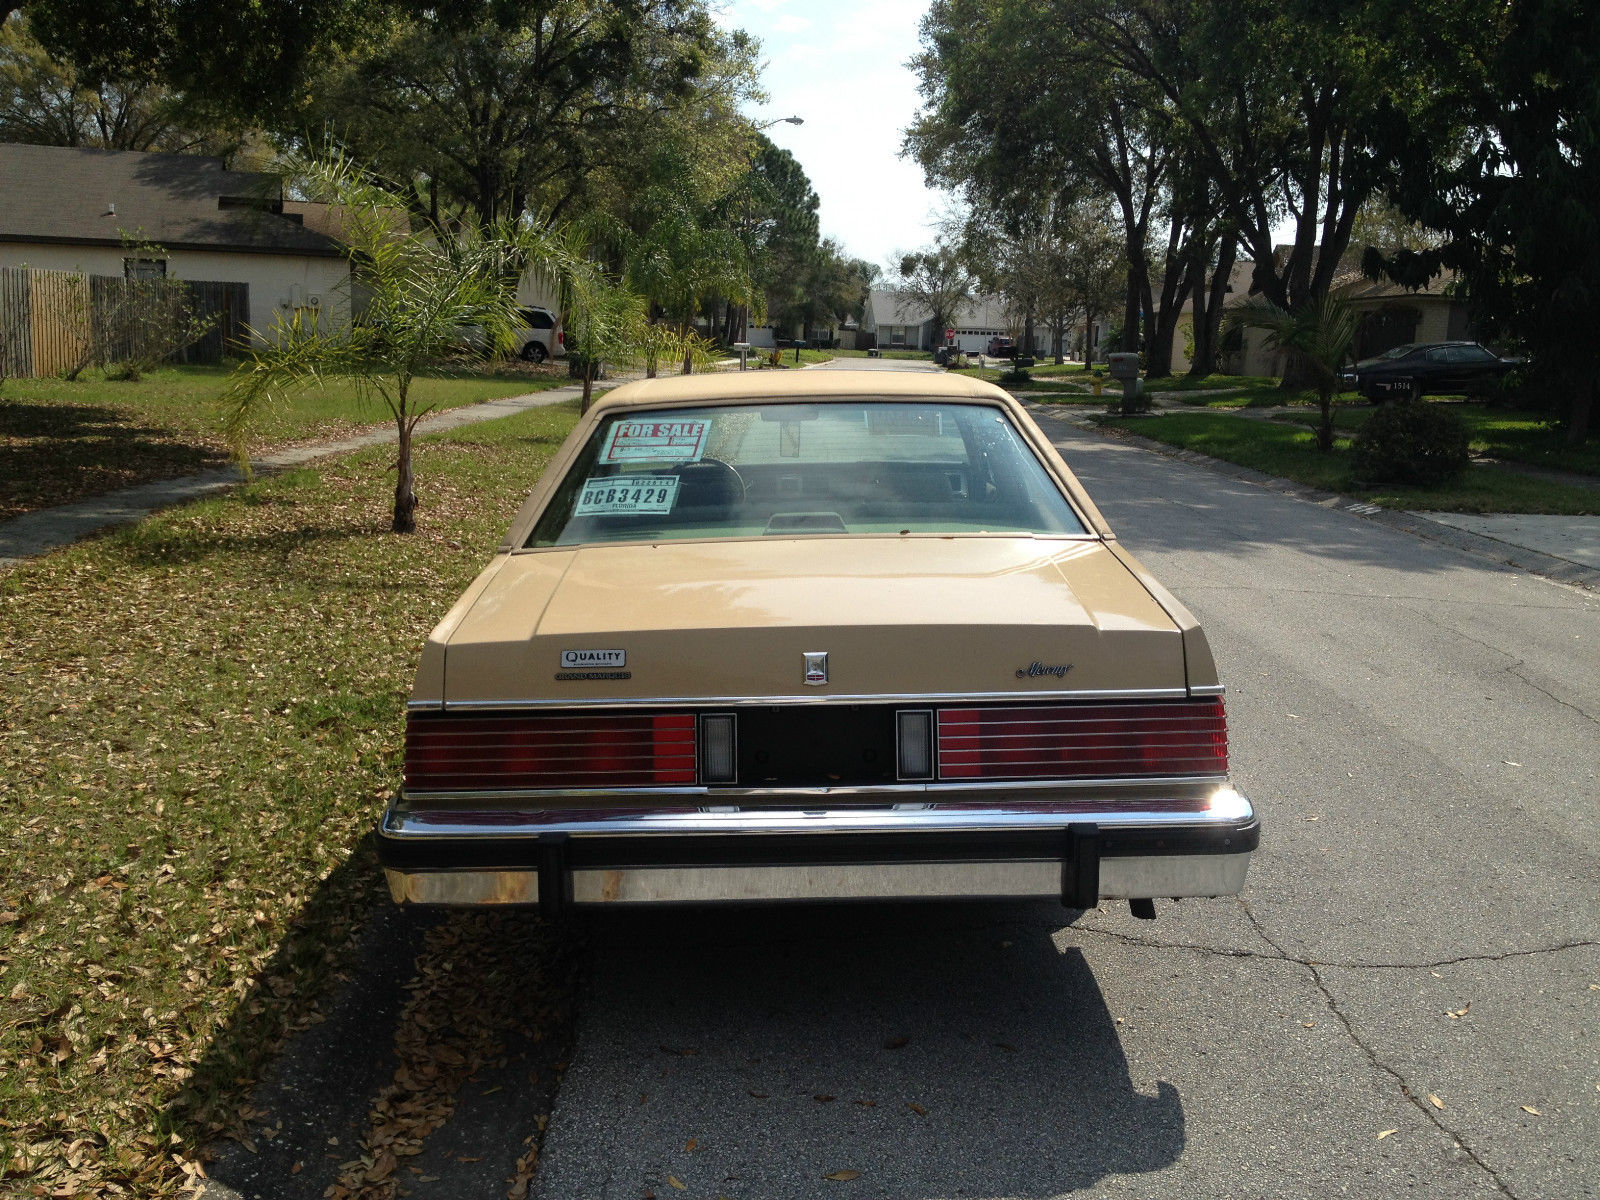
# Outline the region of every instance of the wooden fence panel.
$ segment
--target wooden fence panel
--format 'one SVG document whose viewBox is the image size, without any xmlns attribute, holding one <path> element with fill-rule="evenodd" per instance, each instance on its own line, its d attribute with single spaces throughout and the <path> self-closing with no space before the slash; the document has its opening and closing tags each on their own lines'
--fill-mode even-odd
<svg viewBox="0 0 1600 1200">
<path fill-rule="evenodd" d="M 71 370 L 80 365 L 90 346 L 90 295 L 86 277 L 70 272 L 33 270 L 31 282 L 31 304 L 32 372 L 35 377 L 44 377 Z"/>
<path fill-rule="evenodd" d="M 249 284 L 213 281 L 131 281 L 118 277 L 0 267 L 0 374 L 22 378 L 51 376 L 78 366 L 86 353 L 98 365 L 119 362 L 143 353 L 154 337 L 158 344 L 175 321 L 198 320 L 206 322 L 199 338 L 169 355 L 167 361 L 215 364 L 249 346 Z"/>
<path fill-rule="evenodd" d="M 28 378 L 33 376 L 31 343 L 31 271 L 19 268 L 0 268 L 0 377 Z"/>
</svg>

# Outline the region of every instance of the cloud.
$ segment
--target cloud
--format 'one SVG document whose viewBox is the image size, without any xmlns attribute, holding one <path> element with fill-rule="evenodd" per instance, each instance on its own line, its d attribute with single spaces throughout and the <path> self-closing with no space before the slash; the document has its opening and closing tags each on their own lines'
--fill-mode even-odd
<svg viewBox="0 0 1600 1200">
<path fill-rule="evenodd" d="M 812 23 L 810 19 L 793 14 L 782 14 L 773 22 L 773 27 L 778 34 L 789 34 L 801 32 L 811 27 Z"/>
</svg>

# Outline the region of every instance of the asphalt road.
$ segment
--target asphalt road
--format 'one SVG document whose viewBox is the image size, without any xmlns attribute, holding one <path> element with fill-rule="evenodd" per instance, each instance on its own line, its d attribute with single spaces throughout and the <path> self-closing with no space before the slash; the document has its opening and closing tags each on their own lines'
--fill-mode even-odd
<svg viewBox="0 0 1600 1200">
<path fill-rule="evenodd" d="M 1117 532 L 1202 619 L 1228 686 L 1236 777 L 1264 814 L 1266 835 L 1241 901 L 1162 903 L 1157 923 L 1135 922 L 1122 904 L 1078 917 L 1052 905 L 793 910 L 612 917 L 596 924 L 573 1056 L 551 1121 L 533 1194 L 544 1199 L 663 1197 L 1158 1197 L 1580 1197 L 1600 1193 L 1600 729 L 1600 599 L 1363 521 L 1047 421 Z"/>
<path fill-rule="evenodd" d="M 571 930 L 582 960 L 574 1041 L 516 1042 L 468 1083 L 401 1193 L 415 1197 L 495 1197 L 534 1131 L 553 1070 L 566 1063 L 532 1193 L 543 1200 L 1039 1197 L 1539 1197 L 1559 1200 L 1600 1195 L 1600 599 L 1394 530 L 1043 419 L 1125 542 L 1201 617 L 1227 684 L 1235 777 L 1264 815 L 1265 835 L 1242 899 L 1158 904 L 1158 922 L 1135 922 L 1121 903 L 1079 915 L 1050 904 L 806 908 L 598 915 Z M 329 1006 L 329 1019 L 293 1047 L 259 1103 L 282 1133 L 256 1155 L 227 1151 L 211 1173 L 247 1196 L 316 1198 L 366 1126 L 367 1100 L 394 1069 L 395 1022 L 408 970 L 436 979 L 416 927 L 386 910 L 367 932 L 350 984 Z M 470 939 L 448 948 L 444 979 L 476 970 Z"/>
</svg>

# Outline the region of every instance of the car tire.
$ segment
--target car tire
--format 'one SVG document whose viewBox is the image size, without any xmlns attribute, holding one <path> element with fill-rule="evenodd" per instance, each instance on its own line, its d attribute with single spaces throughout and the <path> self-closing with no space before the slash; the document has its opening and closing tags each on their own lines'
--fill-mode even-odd
<svg viewBox="0 0 1600 1200">
<path fill-rule="evenodd" d="M 525 361 L 536 364 L 540 364 L 546 361 L 549 353 L 541 342 L 534 340 L 527 343 L 521 351 L 521 358 Z"/>
</svg>

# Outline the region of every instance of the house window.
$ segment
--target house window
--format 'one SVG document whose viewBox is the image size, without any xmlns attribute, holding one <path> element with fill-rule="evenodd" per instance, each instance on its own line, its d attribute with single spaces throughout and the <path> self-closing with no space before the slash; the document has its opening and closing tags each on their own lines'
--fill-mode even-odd
<svg viewBox="0 0 1600 1200">
<path fill-rule="evenodd" d="M 149 258 L 131 258 L 124 258 L 125 279 L 132 281 L 162 280 L 167 276 L 167 263 L 165 259 Z"/>
</svg>

